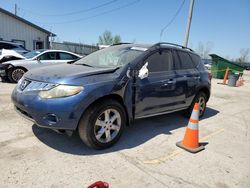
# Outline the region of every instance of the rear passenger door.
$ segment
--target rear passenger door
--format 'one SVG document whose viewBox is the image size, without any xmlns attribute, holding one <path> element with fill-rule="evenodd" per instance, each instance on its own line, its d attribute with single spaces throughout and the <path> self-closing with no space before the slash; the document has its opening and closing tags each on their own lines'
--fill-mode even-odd
<svg viewBox="0 0 250 188">
<path fill-rule="evenodd" d="M 78 57 L 69 53 L 63 52 L 58 52 L 58 58 L 57 63 L 66 63 L 73 60 L 77 59 Z"/>
<path fill-rule="evenodd" d="M 162 51 L 156 51 L 152 53 L 144 59 L 143 65 L 148 63 L 147 69 L 148 67 L 149 74 L 147 78 L 141 79 L 138 76 L 136 79 L 135 115 L 136 118 L 139 118 L 152 115 L 163 113 L 167 111 L 175 109 L 177 104 L 185 102 L 184 94 L 179 98 L 179 92 L 176 88 L 176 81 L 175 76 L 176 78 L 175 72 L 173 69 L 173 59 L 172 54 L 170 50 L 164 50 Z"/>
<path fill-rule="evenodd" d="M 196 67 L 197 65 L 193 62 L 191 57 L 189 53 L 184 51 L 178 50 L 176 50 L 175 65 L 175 70 L 177 77 L 177 84 L 182 86 L 185 90 L 185 98 L 186 98 L 185 102 L 185 106 L 188 107 L 191 103 L 196 93 L 196 89 L 200 81 L 200 74 L 197 68 Z"/>
</svg>

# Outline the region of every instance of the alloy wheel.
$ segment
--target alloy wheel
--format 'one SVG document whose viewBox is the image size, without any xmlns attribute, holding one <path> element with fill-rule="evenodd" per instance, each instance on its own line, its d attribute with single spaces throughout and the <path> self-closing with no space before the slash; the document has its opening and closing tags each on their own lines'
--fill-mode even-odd
<svg viewBox="0 0 250 188">
<path fill-rule="evenodd" d="M 111 108 L 109 108 L 100 113 L 100 114 L 97 119 L 94 126 L 94 131 L 95 137 L 98 141 L 102 143 L 106 143 L 110 142 L 115 139 L 119 132 L 121 128 L 121 116 L 119 112 L 115 109 Z"/>
<path fill-rule="evenodd" d="M 199 101 L 199 110 L 200 114 L 203 114 L 205 110 L 206 104 L 206 99 L 202 96 L 200 96 L 198 103 Z"/>
<path fill-rule="evenodd" d="M 16 82 L 17 82 L 21 79 L 25 72 L 23 69 L 15 69 L 14 71 L 13 69 L 12 75 L 12 79 Z"/>
</svg>

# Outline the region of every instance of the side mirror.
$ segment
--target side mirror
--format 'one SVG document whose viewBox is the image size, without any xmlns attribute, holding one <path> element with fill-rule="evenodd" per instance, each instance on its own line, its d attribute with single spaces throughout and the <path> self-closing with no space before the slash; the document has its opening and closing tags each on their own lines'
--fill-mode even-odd
<svg viewBox="0 0 250 188">
<path fill-rule="evenodd" d="M 147 66 L 148 66 L 148 62 L 146 62 L 144 66 L 143 64 L 143 66 L 139 71 L 139 75 L 137 76 L 141 79 L 147 78 L 149 73 Z"/>
<path fill-rule="evenodd" d="M 41 63 L 40 59 L 41 61 L 41 59 L 42 58 L 38 57 L 35 59 L 39 62 L 37 63 Z"/>
</svg>

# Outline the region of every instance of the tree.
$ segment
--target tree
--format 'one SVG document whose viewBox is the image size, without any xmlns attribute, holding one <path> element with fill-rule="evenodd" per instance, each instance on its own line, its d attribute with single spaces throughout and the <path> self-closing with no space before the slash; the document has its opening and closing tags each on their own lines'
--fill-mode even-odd
<svg viewBox="0 0 250 188">
<path fill-rule="evenodd" d="M 118 35 L 116 35 L 113 37 L 111 32 L 110 31 L 106 31 L 100 36 L 99 37 L 99 44 L 106 45 L 110 45 L 114 44 L 121 43 L 121 37 Z"/>
<path fill-rule="evenodd" d="M 248 57 L 250 52 L 250 49 L 248 48 L 244 48 L 240 50 L 240 57 L 235 61 L 242 63 L 243 63 L 248 61 Z"/>
<path fill-rule="evenodd" d="M 196 47 L 196 51 L 201 57 L 201 58 L 205 59 L 209 58 L 209 54 L 211 51 L 213 47 L 213 43 L 212 42 L 208 42 L 205 44 L 201 42 L 199 42 L 197 49 Z"/>
</svg>

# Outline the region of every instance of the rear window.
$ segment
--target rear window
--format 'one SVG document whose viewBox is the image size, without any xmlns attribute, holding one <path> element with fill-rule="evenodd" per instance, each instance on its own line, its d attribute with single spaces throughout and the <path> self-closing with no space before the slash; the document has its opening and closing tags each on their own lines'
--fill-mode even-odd
<svg viewBox="0 0 250 188">
<path fill-rule="evenodd" d="M 179 51 L 177 52 L 180 58 L 181 64 L 181 69 L 191 69 L 195 68 L 194 63 L 193 63 L 191 58 L 189 54 L 185 52 Z"/>
<path fill-rule="evenodd" d="M 197 55 L 193 54 L 189 54 L 191 57 L 195 67 L 197 67 L 201 62 L 201 58 Z"/>
<path fill-rule="evenodd" d="M 0 43 L 0 49 L 12 49 L 17 47 L 11 44 L 5 43 Z"/>
</svg>

